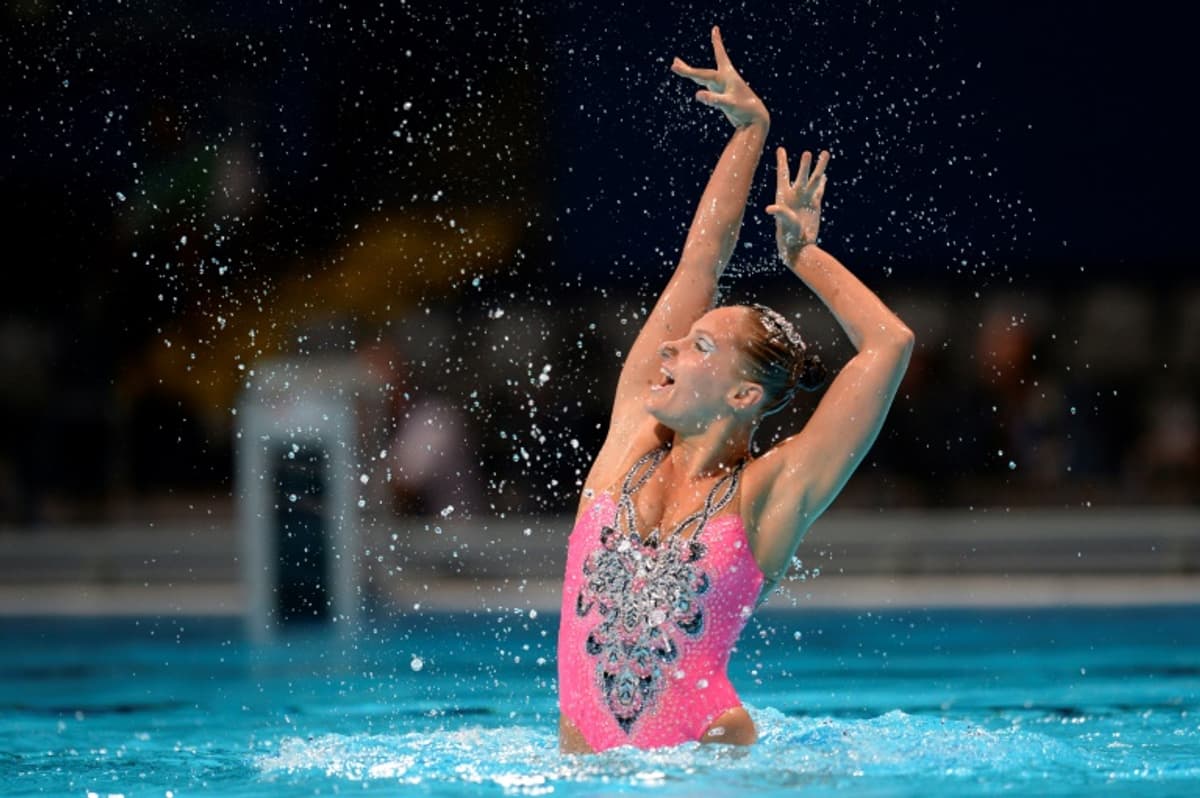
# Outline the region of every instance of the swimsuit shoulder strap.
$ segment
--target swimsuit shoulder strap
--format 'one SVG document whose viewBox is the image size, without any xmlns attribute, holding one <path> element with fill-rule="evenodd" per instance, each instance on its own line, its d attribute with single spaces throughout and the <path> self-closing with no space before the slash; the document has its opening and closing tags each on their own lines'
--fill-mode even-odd
<svg viewBox="0 0 1200 798">
<path fill-rule="evenodd" d="M 637 534 L 636 525 L 636 514 L 633 503 L 633 496 L 649 479 L 669 450 L 669 443 L 645 454 L 635 462 L 626 475 L 622 483 L 617 509 L 616 526 L 628 533 Z"/>
<path fill-rule="evenodd" d="M 702 507 L 682 520 L 672 532 L 672 536 L 679 535 L 685 531 L 689 526 L 696 525 L 691 539 L 697 539 L 703 531 L 709 519 L 718 513 L 729 504 L 736 492 L 740 481 L 740 475 L 747 461 L 743 460 L 736 465 L 732 470 L 715 483 L 709 492 Z"/>
</svg>

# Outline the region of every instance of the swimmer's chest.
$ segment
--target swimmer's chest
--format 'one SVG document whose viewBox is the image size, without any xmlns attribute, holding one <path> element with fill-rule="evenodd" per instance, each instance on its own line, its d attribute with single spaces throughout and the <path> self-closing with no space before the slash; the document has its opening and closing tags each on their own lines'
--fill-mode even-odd
<svg viewBox="0 0 1200 798">
<path fill-rule="evenodd" d="M 632 497 L 637 532 L 644 541 L 656 528 L 662 537 L 676 533 L 679 525 L 702 510 L 714 487 L 721 478 L 717 477 L 692 483 L 677 484 L 667 476 L 656 473 Z M 715 515 L 707 520 L 710 524 L 714 518 L 739 513 L 738 495 L 734 495 L 730 502 Z M 699 527 L 695 522 L 680 531 L 684 538 L 691 537 Z"/>
</svg>

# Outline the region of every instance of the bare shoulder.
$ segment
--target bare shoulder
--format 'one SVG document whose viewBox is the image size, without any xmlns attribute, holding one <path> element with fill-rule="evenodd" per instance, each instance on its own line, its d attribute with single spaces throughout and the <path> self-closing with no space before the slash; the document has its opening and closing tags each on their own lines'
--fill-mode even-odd
<svg viewBox="0 0 1200 798">
<path fill-rule="evenodd" d="M 597 494 L 610 489 L 623 477 L 638 457 L 660 446 L 669 439 L 671 432 L 648 415 L 644 421 L 627 434 L 614 435 L 612 429 L 592 465 L 584 484 L 581 498 L 576 517 L 587 509 Z"/>
<path fill-rule="evenodd" d="M 744 469 L 741 481 L 741 505 L 743 518 L 748 524 L 757 522 L 783 469 L 782 466 L 783 460 L 777 448 L 773 448 L 762 455 L 750 461 Z"/>
<path fill-rule="evenodd" d="M 796 546 L 811 524 L 804 511 L 806 494 L 810 491 L 803 476 L 796 474 L 784 452 L 777 446 L 749 463 L 744 471 L 742 483 L 741 512 L 751 550 L 760 568 L 768 580 L 775 580 L 786 570 Z"/>
</svg>

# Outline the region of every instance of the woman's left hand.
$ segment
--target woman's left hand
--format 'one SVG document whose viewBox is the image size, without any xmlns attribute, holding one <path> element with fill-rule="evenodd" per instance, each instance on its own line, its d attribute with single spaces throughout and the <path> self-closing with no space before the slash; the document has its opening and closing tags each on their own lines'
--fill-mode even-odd
<svg viewBox="0 0 1200 798">
<path fill-rule="evenodd" d="M 777 150 L 777 185 L 775 202 L 765 209 L 776 219 L 776 237 L 779 256 L 785 265 L 791 265 L 797 253 L 805 246 L 816 242 L 820 228 L 821 208 L 826 182 L 825 172 L 830 156 L 829 151 L 821 151 L 816 166 L 812 168 L 812 154 L 808 151 L 803 152 L 795 181 L 791 180 L 786 150 L 780 146 Z"/>
<path fill-rule="evenodd" d="M 719 29 L 715 26 L 712 30 L 712 41 L 716 62 L 716 69 L 695 68 L 676 57 L 671 66 L 673 73 L 687 78 L 704 87 L 696 93 L 696 99 L 704 104 L 719 108 L 734 125 L 739 128 L 755 124 L 769 126 L 769 114 L 761 99 L 753 92 L 731 63 L 723 45 Z"/>
</svg>

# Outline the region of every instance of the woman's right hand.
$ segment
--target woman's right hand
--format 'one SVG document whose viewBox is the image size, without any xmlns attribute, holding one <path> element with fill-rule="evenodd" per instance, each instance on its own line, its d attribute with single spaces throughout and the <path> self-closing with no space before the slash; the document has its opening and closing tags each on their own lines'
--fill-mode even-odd
<svg viewBox="0 0 1200 798">
<path fill-rule="evenodd" d="M 712 31 L 712 43 L 716 61 L 716 69 L 695 68 L 676 57 L 670 67 L 675 74 L 688 78 L 704 88 L 696 93 L 696 99 L 704 104 L 719 108 L 734 125 L 739 128 L 754 124 L 769 126 L 769 114 L 761 99 L 755 94 L 733 66 L 724 48 L 719 29 L 715 25 Z"/>
<path fill-rule="evenodd" d="M 816 167 L 810 173 L 812 154 L 808 151 L 803 152 L 795 182 L 791 181 L 786 150 L 781 146 L 777 151 L 777 186 L 775 203 L 766 207 L 766 212 L 774 216 L 776 223 L 776 236 L 778 252 L 785 265 L 791 266 L 796 255 L 804 246 L 817 242 L 820 224 L 821 206 L 826 183 L 825 170 L 831 154 L 827 151 L 821 151 Z"/>
</svg>

